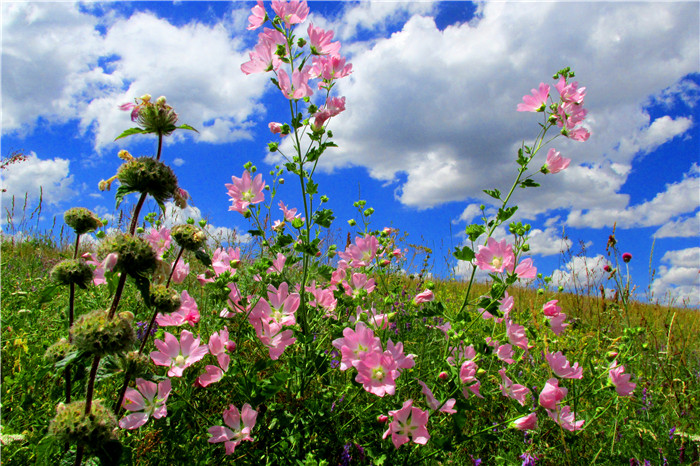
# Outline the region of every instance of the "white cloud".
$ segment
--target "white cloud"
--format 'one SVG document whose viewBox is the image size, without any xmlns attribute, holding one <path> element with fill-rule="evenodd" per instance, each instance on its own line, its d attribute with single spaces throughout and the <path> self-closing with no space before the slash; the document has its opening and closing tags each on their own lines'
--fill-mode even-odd
<svg viewBox="0 0 700 466">
<path fill-rule="evenodd" d="M 2 181 L 2 188 L 7 191 L 2 194 L 2 209 L 12 209 L 13 197 L 15 206 L 15 214 L 19 214 L 17 209 L 21 208 L 24 202 L 25 195 L 30 206 L 39 201 L 41 195 L 43 203 L 55 205 L 64 200 L 71 198 L 75 194 L 72 188 L 73 178 L 69 169 L 70 161 L 57 157 L 50 159 L 41 159 L 32 151 L 24 161 L 12 164 L 0 173 Z"/>
<path fill-rule="evenodd" d="M 611 226 L 615 223 L 621 228 L 656 226 L 665 224 L 675 217 L 694 211 L 698 208 L 700 188 L 700 172 L 696 163 L 680 182 L 667 185 L 666 190 L 657 194 L 652 200 L 633 206 L 621 205 L 614 205 L 590 209 L 585 212 L 581 210 L 575 210 L 570 213 L 567 220 L 568 225 L 576 227 L 584 227 L 601 228 L 607 226 Z"/>
<path fill-rule="evenodd" d="M 679 117 L 674 119 L 667 115 L 656 119 L 650 124 L 637 133 L 631 138 L 623 138 L 620 143 L 622 151 L 632 153 L 640 152 L 645 153 L 651 152 L 666 142 L 684 133 L 693 126 L 692 118 Z"/>
<path fill-rule="evenodd" d="M 554 271 L 551 276 L 552 280 L 550 286 L 556 287 L 560 286 L 568 290 L 578 293 L 596 293 L 606 277 L 607 273 L 602 269 L 606 265 L 610 265 L 608 259 L 602 255 L 598 255 L 594 257 L 575 256 L 562 268 Z"/>
<path fill-rule="evenodd" d="M 547 256 L 558 255 L 569 249 L 573 243 L 570 239 L 562 237 L 561 229 L 553 227 L 548 227 L 543 230 L 539 229 L 530 230 L 528 242 L 530 246 L 530 253 L 533 255 Z"/>
<path fill-rule="evenodd" d="M 650 287 L 653 301 L 666 302 L 677 305 L 700 306 L 700 246 L 681 250 L 667 251 L 662 258 L 661 262 L 669 265 L 661 265 L 656 272 L 655 278 Z"/>
<path fill-rule="evenodd" d="M 668 238 L 691 237 L 696 237 L 700 231 L 700 210 L 693 216 L 684 218 L 680 218 L 663 224 L 653 235 L 656 238 Z"/>
</svg>

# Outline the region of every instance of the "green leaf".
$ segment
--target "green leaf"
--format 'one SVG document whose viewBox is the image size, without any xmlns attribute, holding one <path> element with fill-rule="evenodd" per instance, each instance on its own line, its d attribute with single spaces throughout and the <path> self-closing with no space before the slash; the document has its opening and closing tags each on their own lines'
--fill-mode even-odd
<svg viewBox="0 0 700 466">
<path fill-rule="evenodd" d="M 309 180 L 307 184 L 306 189 L 307 194 L 312 195 L 317 194 L 318 192 L 318 184 L 310 180 Z"/>
<path fill-rule="evenodd" d="M 134 275 L 132 277 L 138 290 L 140 291 L 142 298 L 145 304 L 149 307 L 151 306 L 150 295 L 150 282 L 148 278 L 144 275 Z"/>
<path fill-rule="evenodd" d="M 513 207 L 503 208 L 499 209 L 498 213 L 497 214 L 497 220 L 501 222 L 505 222 L 507 220 L 518 210 L 518 206 L 511 206 Z"/>
<path fill-rule="evenodd" d="M 182 124 L 182 125 L 175 127 L 178 129 L 185 129 L 197 132 L 198 134 L 198 130 L 191 126 L 186 124 Z"/>
<path fill-rule="evenodd" d="M 483 190 L 483 192 L 497 200 L 501 200 L 500 195 L 501 197 L 501 193 L 498 189 L 494 189 L 492 190 Z"/>
<path fill-rule="evenodd" d="M 473 250 L 467 246 L 462 247 L 464 248 L 458 249 L 460 248 L 455 248 L 455 252 L 453 254 L 456 259 L 463 261 L 469 262 L 475 258 L 475 254 Z"/>
<path fill-rule="evenodd" d="M 211 266 L 212 263 L 211 259 L 207 253 L 202 249 L 201 249 L 194 252 L 195 257 L 204 265 L 208 267 Z"/>
<path fill-rule="evenodd" d="M 135 134 L 147 134 L 153 132 L 141 128 L 135 127 L 136 128 L 131 128 L 126 130 L 120 134 L 116 139 L 115 137 L 115 141 L 122 138 Z"/>
<path fill-rule="evenodd" d="M 329 209 L 318 210 L 314 215 L 314 222 L 319 225 L 326 228 L 330 228 L 332 222 L 335 218 L 333 215 L 333 211 Z"/>
<path fill-rule="evenodd" d="M 538 187 L 541 185 L 531 179 L 527 179 L 520 183 L 520 187 L 524 189 L 524 188 L 531 187 Z"/>
<path fill-rule="evenodd" d="M 248 230 L 247 232 L 252 236 L 263 236 L 263 234 L 262 230 L 258 229 L 254 229 L 256 230 Z"/>
<path fill-rule="evenodd" d="M 485 231 L 485 226 L 478 224 L 472 224 L 467 226 L 465 231 L 469 238 L 473 242 L 477 240 Z"/>
<path fill-rule="evenodd" d="M 117 190 L 115 196 L 116 204 L 115 208 L 118 208 L 121 203 L 123 200 L 124 196 L 128 194 L 136 191 L 133 189 L 123 185 L 121 185 Z"/>
<path fill-rule="evenodd" d="M 40 306 L 46 303 L 52 301 L 56 297 L 59 286 L 58 284 L 48 284 L 40 293 L 38 299 L 38 305 Z"/>
</svg>

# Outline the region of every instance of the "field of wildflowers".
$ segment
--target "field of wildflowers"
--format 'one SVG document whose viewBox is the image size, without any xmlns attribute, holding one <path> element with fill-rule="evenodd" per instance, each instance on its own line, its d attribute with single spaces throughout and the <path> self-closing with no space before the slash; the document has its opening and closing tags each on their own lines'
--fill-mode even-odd
<svg viewBox="0 0 700 466">
<path fill-rule="evenodd" d="M 114 191 L 117 207 L 127 195 L 138 198 L 126 231 L 108 231 L 104 221 L 84 207 L 67 210 L 63 219 L 76 235 L 73 247 L 58 249 L 52 239 L 39 236 L 21 242 L 3 241 L 2 453 L 5 464 L 214 464 L 226 460 L 242 464 L 346 465 L 353 464 L 690 464 L 700 459 L 700 351 L 697 313 L 669 308 L 655 314 L 631 301 L 625 266 L 632 256 L 620 254 L 613 234 L 607 248 L 616 267 L 606 271 L 618 294 L 582 305 L 571 305 L 571 297 L 551 288 L 527 255 L 529 225 L 509 221 L 518 207 L 509 203 L 515 189 L 534 189 L 571 163 L 549 143 L 560 137 L 586 142 L 584 90 L 567 67 L 526 95 L 514 110 L 535 113 L 536 136 L 515 153 L 514 182 L 504 190 L 485 189 L 501 205 L 496 214 L 466 228 L 469 244 L 454 250 L 454 258 L 472 263 L 471 279 L 463 284 L 435 282 L 403 274 L 407 252 L 396 229 L 372 226 L 373 209 L 360 200 L 346 244 L 331 244 L 329 232 L 335 217 L 313 176 L 320 156 L 335 145 L 329 122 L 345 109 L 345 98 L 333 94 L 335 83 L 353 73 L 332 33 L 312 25 L 300 29 L 310 11 L 306 1 L 273 2 L 269 10 L 260 2 L 252 9 L 248 30 L 264 29 L 242 73 L 268 73 L 290 107 L 289 121 L 268 123 L 274 139 L 267 147 L 286 161 L 265 174 L 249 161 L 225 187 L 232 215 L 243 215 L 250 223 L 253 246 L 208 243 L 205 231 L 193 221 L 166 229 L 161 211 L 140 216 L 146 198 L 187 206 L 188 196 L 163 153 L 163 140 L 176 131 L 197 131 L 184 123 L 164 97 L 143 96 L 121 106 L 137 125 L 116 138 L 148 133 L 157 138 L 157 155 L 139 158 L 120 150 L 123 165 L 98 188 Z M 300 186 L 297 201 L 275 198 L 284 174 Z M 81 246 L 81 237 L 93 231 L 99 239 L 97 248 Z M 498 242 L 491 236 L 498 227 L 507 227 L 511 237 Z M 489 272 L 489 284 L 475 284 L 476 270 Z M 542 282 L 537 293 L 524 287 L 535 279 Z"/>
</svg>

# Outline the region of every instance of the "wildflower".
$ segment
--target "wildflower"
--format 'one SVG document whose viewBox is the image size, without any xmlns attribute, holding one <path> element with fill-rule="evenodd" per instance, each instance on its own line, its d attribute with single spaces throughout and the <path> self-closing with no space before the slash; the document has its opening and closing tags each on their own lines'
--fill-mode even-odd
<svg viewBox="0 0 700 466">
<path fill-rule="evenodd" d="M 363 355 L 355 366 L 358 372 L 355 380 L 359 383 L 363 384 L 364 389 L 369 392 L 381 397 L 387 394 L 392 395 L 395 393 L 395 380 L 400 374 L 398 370 L 398 365 L 389 352 L 380 353 L 378 352 L 371 352 Z"/>
<path fill-rule="evenodd" d="M 487 246 L 480 245 L 476 257 L 476 264 L 480 269 L 498 273 L 500 273 L 504 270 L 513 271 L 515 258 L 512 250 L 512 246 L 507 244 L 505 239 L 499 242 L 492 238 L 487 239 Z"/>
<path fill-rule="evenodd" d="M 554 373 L 559 377 L 573 379 L 582 379 L 582 368 L 578 366 L 578 363 L 574 363 L 572 368 L 566 357 L 559 350 L 555 353 L 546 352 L 545 355 L 546 359 Z"/>
<path fill-rule="evenodd" d="M 413 302 L 416 304 L 428 302 L 430 302 L 434 300 L 434 295 L 432 291 L 428 289 L 425 290 L 414 297 Z"/>
<path fill-rule="evenodd" d="M 390 337 L 387 342 L 386 348 L 386 352 L 390 353 L 392 357 L 397 364 L 397 367 L 400 373 L 400 369 L 409 369 L 414 367 L 415 363 L 414 358 L 417 356 L 414 354 L 410 354 L 406 355 L 403 350 L 403 343 L 401 342 L 394 344 Z"/>
<path fill-rule="evenodd" d="M 413 400 L 409 399 L 403 403 L 402 409 L 397 410 L 393 410 L 388 413 L 393 419 L 388 428 L 383 435 L 384 440 L 391 433 L 393 445 L 398 449 L 402 445 L 411 440 L 415 443 L 422 445 L 426 444 L 430 437 L 426 427 L 428 420 L 428 411 L 423 411 L 418 408 L 412 406 Z"/>
<path fill-rule="evenodd" d="M 249 205 L 259 203 L 265 200 L 263 191 L 266 185 L 262 178 L 262 174 L 258 174 L 253 180 L 250 173 L 247 169 L 240 178 L 232 176 L 233 183 L 225 185 L 228 191 L 232 204 L 229 209 L 243 214 L 247 211 Z"/>
<path fill-rule="evenodd" d="M 625 263 L 629 263 L 630 262 L 632 258 L 632 254 L 626 252 L 622 254 L 622 258 Z"/>
<path fill-rule="evenodd" d="M 539 88 L 530 90 L 532 95 L 525 95 L 523 98 L 523 103 L 518 104 L 517 111 L 541 112 L 545 110 L 547 98 L 549 97 L 550 86 L 544 83 L 540 83 Z"/>
<path fill-rule="evenodd" d="M 513 427 L 517 428 L 519 430 L 524 431 L 529 430 L 533 430 L 537 429 L 537 417 L 535 412 L 528 415 L 517 419 L 511 423 Z"/>
<path fill-rule="evenodd" d="M 567 395 L 568 391 L 565 387 L 559 387 L 559 382 L 555 377 L 547 381 L 539 396 L 539 404 L 548 410 L 555 410 L 559 402 Z"/>
<path fill-rule="evenodd" d="M 165 404 L 171 390 L 171 382 L 169 378 L 157 384 L 153 382 L 145 380 L 137 377 L 136 382 L 137 389 L 128 388 L 124 396 L 123 407 L 133 413 L 127 415 L 119 421 L 119 426 L 124 429 L 136 429 L 144 425 L 148 420 L 150 416 L 159 419 L 167 415 L 167 410 Z"/>
<path fill-rule="evenodd" d="M 552 419 L 563 428 L 567 430 L 572 431 L 580 430 L 583 425 L 585 421 L 583 420 L 575 421 L 575 413 L 571 412 L 570 407 L 565 405 L 562 409 L 557 406 L 555 410 L 546 409 L 548 415 Z"/>
<path fill-rule="evenodd" d="M 514 269 L 514 273 L 521 279 L 535 279 L 537 272 L 537 268 L 533 266 L 533 262 L 531 258 L 526 258 L 518 264 L 518 266 Z"/>
<path fill-rule="evenodd" d="M 558 315 L 549 319 L 549 323 L 552 330 L 557 336 L 561 334 L 569 324 L 565 322 L 566 314 L 562 313 Z"/>
<path fill-rule="evenodd" d="M 498 384 L 504 396 L 511 398 L 519 402 L 523 407 L 525 404 L 527 395 L 530 394 L 530 390 L 526 387 L 522 385 L 513 383 L 513 382 L 506 374 L 505 368 L 503 368 L 498 371 L 502 378 L 502 384 Z"/>
<path fill-rule="evenodd" d="M 435 397 L 433 393 L 423 381 L 418 380 L 418 382 L 422 388 L 422 392 L 426 397 L 426 401 L 431 410 L 438 410 L 445 413 L 452 414 L 458 412 L 454 408 L 456 401 L 454 398 L 450 398 L 445 402 L 441 404 Z"/>
<path fill-rule="evenodd" d="M 280 58 L 275 53 L 276 43 L 266 40 L 261 40 L 253 49 L 249 54 L 250 60 L 241 65 L 241 69 L 245 74 L 262 73 L 278 69 L 280 65 Z"/>
<path fill-rule="evenodd" d="M 630 382 L 631 374 L 624 374 L 625 369 L 623 365 L 618 366 L 617 361 L 613 361 L 609 370 L 609 378 L 619 396 L 630 396 L 636 387 L 636 383 Z"/>
<path fill-rule="evenodd" d="M 347 246 L 344 252 L 338 252 L 339 257 L 347 262 L 351 267 L 361 267 L 368 266 L 376 256 L 379 245 L 378 239 L 372 235 L 367 235 L 369 236 L 355 238 L 355 243 Z"/>
<path fill-rule="evenodd" d="M 272 0 L 272 8 L 289 29 L 293 24 L 299 24 L 305 20 L 309 13 L 309 8 L 306 1 L 292 0 L 288 1 Z"/>
<path fill-rule="evenodd" d="M 229 427 L 219 426 L 212 426 L 207 431 L 213 436 L 207 441 L 210 443 L 216 443 L 225 442 L 226 456 L 234 453 L 235 448 L 243 441 L 252 441 L 251 432 L 256 423 L 257 413 L 247 402 L 242 408 L 242 413 L 232 404 L 229 408 L 223 412 L 224 423 Z"/>
<path fill-rule="evenodd" d="M 291 79 L 285 70 L 278 70 L 278 80 L 280 88 L 285 97 L 291 100 L 296 100 L 311 96 L 313 91 L 308 84 L 309 77 L 309 68 L 305 68 L 302 70 L 293 70 Z"/>
<path fill-rule="evenodd" d="M 543 312 L 545 316 L 550 317 L 555 317 L 560 314 L 562 310 L 560 306 L 558 306 L 558 300 L 551 300 L 544 304 L 543 308 Z"/>
<path fill-rule="evenodd" d="M 534 455 L 531 455 L 530 452 L 524 452 L 520 457 L 523 461 L 521 466 L 535 466 L 536 462 L 539 458 Z"/>
<path fill-rule="evenodd" d="M 164 341 L 156 339 L 154 343 L 158 350 L 150 353 L 151 358 L 156 365 L 165 366 L 169 366 L 168 377 L 181 377 L 183 372 L 186 368 L 202 359 L 208 352 L 208 348 L 204 345 L 200 345 L 200 337 L 194 339 L 193 334 L 185 329 L 181 334 L 181 339 L 179 342 L 176 337 L 165 331 Z"/>
<path fill-rule="evenodd" d="M 256 5 L 251 9 L 251 14 L 248 19 L 249 19 L 249 26 L 246 28 L 249 30 L 253 30 L 259 28 L 267 19 L 267 15 L 263 4 L 263 0 L 258 0 Z"/>
<path fill-rule="evenodd" d="M 307 30 L 311 52 L 314 55 L 337 55 L 341 46 L 340 42 L 331 42 L 335 33 L 332 30 L 326 31 L 320 28 L 314 27 L 313 23 L 310 23 Z"/>
<path fill-rule="evenodd" d="M 188 322 L 192 326 L 199 322 L 200 318 L 200 315 L 196 301 L 189 294 L 186 290 L 182 290 L 180 297 L 180 301 L 181 303 L 178 310 L 169 314 L 158 313 L 156 317 L 156 323 L 161 326 L 180 326 Z"/>
<path fill-rule="evenodd" d="M 168 249 L 170 247 L 171 241 L 170 229 L 164 227 L 159 228 L 161 229 L 151 228 L 148 234 L 144 237 L 155 251 L 157 259 L 162 259 L 163 255 Z"/>
<path fill-rule="evenodd" d="M 348 327 L 343 330 L 343 337 L 332 341 L 332 345 L 341 352 L 341 357 L 340 370 L 343 371 L 358 364 L 362 356 L 368 353 L 377 352 L 381 352 L 382 348 L 380 339 L 374 335 L 373 331 L 366 326 L 363 322 L 357 322 L 354 330 Z"/>
<path fill-rule="evenodd" d="M 346 58 L 338 55 L 324 55 L 314 57 L 309 72 L 311 78 L 321 78 L 322 82 L 317 83 L 319 88 L 329 88 L 333 81 L 347 76 L 352 73 L 352 64 L 346 64 Z"/>
<path fill-rule="evenodd" d="M 553 148 L 550 148 L 547 154 L 546 158 L 546 162 L 542 168 L 541 171 L 546 174 L 549 173 L 554 174 L 566 169 L 569 165 L 572 160 L 561 156 L 560 153 Z"/>
<path fill-rule="evenodd" d="M 261 319 L 257 319 L 250 323 L 255 327 L 256 333 L 262 344 L 268 347 L 269 351 L 269 355 L 272 360 L 277 360 L 288 346 L 292 345 L 296 341 L 292 330 L 282 330 L 282 326 L 273 320 Z"/>
<path fill-rule="evenodd" d="M 172 271 L 172 276 L 171 281 L 175 284 L 179 284 L 183 282 L 188 275 L 190 271 L 190 267 L 188 263 L 181 259 L 174 263 L 170 266 L 175 268 Z"/>
</svg>

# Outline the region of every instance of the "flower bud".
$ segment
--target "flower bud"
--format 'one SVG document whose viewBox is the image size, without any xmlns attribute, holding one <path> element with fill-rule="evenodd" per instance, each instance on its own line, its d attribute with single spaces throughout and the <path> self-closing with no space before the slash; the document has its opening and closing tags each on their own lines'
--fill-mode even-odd
<svg viewBox="0 0 700 466">
<path fill-rule="evenodd" d="M 49 433 L 55 437 L 60 443 L 76 443 L 85 447 L 89 452 L 99 452 L 104 447 L 105 443 L 117 440 L 117 421 L 111 410 L 103 406 L 99 400 L 93 400 L 90 414 L 85 415 L 85 401 L 78 401 L 67 404 L 59 403 L 56 416 L 49 424 Z"/>
<path fill-rule="evenodd" d="M 79 208 L 71 208 L 64 213 L 64 220 L 66 224 L 75 230 L 76 234 L 80 235 L 94 230 L 103 225 L 102 221 L 98 218 L 96 214 L 85 208 L 77 207 Z"/>
<path fill-rule="evenodd" d="M 121 184 L 131 192 L 135 192 L 146 193 L 152 196 L 157 202 L 162 203 L 172 198 L 178 186 L 177 178 L 172 169 L 162 162 L 150 157 L 139 157 L 125 163 L 118 169 L 117 176 Z"/>
<path fill-rule="evenodd" d="M 632 257 L 631 253 L 627 252 L 626 252 L 622 254 L 622 258 L 625 263 L 629 263 L 631 261 Z"/>
<path fill-rule="evenodd" d="M 177 244 L 184 249 L 192 251 L 198 251 L 203 247 L 206 241 L 206 235 L 203 230 L 196 226 L 191 224 L 182 224 L 174 226 L 171 230 L 171 235 Z"/>
<path fill-rule="evenodd" d="M 449 375 L 447 372 L 443 371 L 439 373 L 438 378 L 443 381 L 447 380 L 449 379 Z"/>
<path fill-rule="evenodd" d="M 389 419 L 387 415 L 382 414 L 377 417 L 377 421 L 381 423 L 386 423 L 388 420 Z"/>
<path fill-rule="evenodd" d="M 233 352 L 236 348 L 236 343 L 233 341 L 229 340 L 226 344 L 226 350 L 229 352 Z"/>
<path fill-rule="evenodd" d="M 80 259 L 68 259 L 57 264 L 52 270 L 50 275 L 53 280 L 63 285 L 68 285 L 73 284 L 83 289 L 84 289 L 92 282 L 93 276 L 93 272 L 89 265 Z"/>
<path fill-rule="evenodd" d="M 129 350 L 137 339 L 132 326 L 133 314 L 121 313 L 111 319 L 108 318 L 108 311 L 98 310 L 81 316 L 75 321 L 70 331 L 72 337 L 73 345 L 79 350 L 88 354 L 101 356 Z"/>
<path fill-rule="evenodd" d="M 181 305 L 181 298 L 177 291 L 166 287 L 162 285 L 151 286 L 151 290 L 150 294 L 152 306 L 159 312 L 164 314 L 168 314 L 178 310 Z"/>
</svg>

